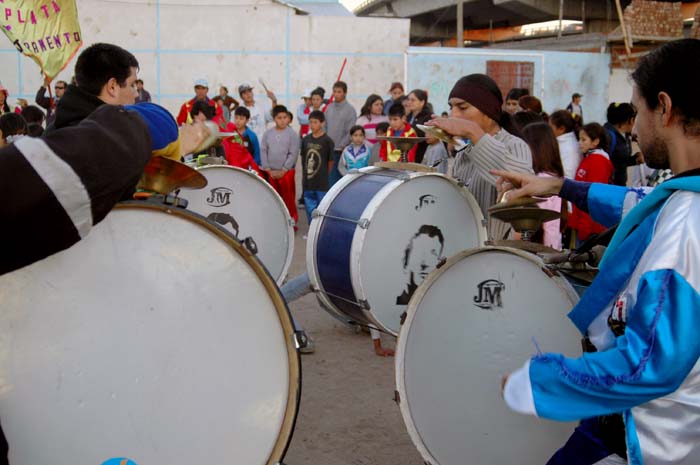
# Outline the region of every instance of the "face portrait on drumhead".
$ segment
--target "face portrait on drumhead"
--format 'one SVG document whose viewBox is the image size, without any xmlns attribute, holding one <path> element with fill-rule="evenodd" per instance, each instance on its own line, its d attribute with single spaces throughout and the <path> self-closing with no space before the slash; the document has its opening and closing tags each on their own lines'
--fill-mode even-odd
<svg viewBox="0 0 700 465">
<path fill-rule="evenodd" d="M 403 291 L 396 299 L 396 305 L 407 305 L 419 284 L 437 267 L 441 260 L 444 247 L 444 237 L 441 231 L 438 227 L 431 225 L 422 225 L 416 234 L 412 236 L 405 249 L 403 264 L 403 269 L 407 276 L 408 280 Z"/>
</svg>

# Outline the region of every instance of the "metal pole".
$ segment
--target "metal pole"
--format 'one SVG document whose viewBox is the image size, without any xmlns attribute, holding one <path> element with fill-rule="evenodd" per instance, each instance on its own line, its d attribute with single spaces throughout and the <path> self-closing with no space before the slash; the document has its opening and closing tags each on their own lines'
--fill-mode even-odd
<svg viewBox="0 0 700 465">
<path fill-rule="evenodd" d="M 624 21 L 624 17 L 621 5 L 620 0 L 615 0 L 616 7 L 617 11 L 624 42 L 625 47 L 627 56 L 629 57 L 631 53 L 631 47 L 627 29 Z"/>
<path fill-rule="evenodd" d="M 559 9 L 559 25 L 558 38 L 562 38 L 563 20 L 563 14 L 564 0 L 560 0 Z"/>
<path fill-rule="evenodd" d="M 464 22 L 463 1 L 457 1 L 457 29 L 456 33 L 457 47 L 462 49 L 464 46 Z"/>
</svg>

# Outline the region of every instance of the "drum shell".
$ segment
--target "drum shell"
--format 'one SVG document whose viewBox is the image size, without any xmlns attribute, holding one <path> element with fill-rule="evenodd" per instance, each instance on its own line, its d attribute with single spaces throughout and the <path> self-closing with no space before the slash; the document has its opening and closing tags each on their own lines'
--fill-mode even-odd
<svg viewBox="0 0 700 465">
<path fill-rule="evenodd" d="M 224 165 L 213 165 L 196 168 L 209 180 L 206 189 L 182 189 L 179 195 L 189 201 L 188 209 L 206 217 L 216 213 L 230 219 L 223 226 L 231 233 L 237 233 L 237 238 L 242 241 L 248 237 L 253 239 L 257 247 L 257 257 L 268 269 L 279 286 L 284 282 L 293 257 L 294 243 L 294 223 L 281 197 L 268 183 L 253 172 L 236 167 Z M 210 201 L 218 193 L 222 201 Z M 231 219 L 237 224 L 238 232 L 233 229 Z"/>
<path fill-rule="evenodd" d="M 179 463 L 208 462 L 206 441 L 216 446 L 216 454 L 235 445 L 236 435 L 223 437 L 217 426 L 235 422 L 213 416 L 206 420 L 209 428 L 187 432 L 187 425 L 202 423 L 203 418 L 182 418 L 183 413 L 212 408 L 207 399 L 235 398 L 235 392 L 223 394 L 219 389 L 237 385 L 249 400 L 255 380 L 240 382 L 224 366 L 218 367 L 214 361 L 223 359 L 244 366 L 275 357 L 233 349 L 251 338 L 262 344 L 267 336 L 256 332 L 261 321 L 275 320 L 279 326 L 270 330 L 285 359 L 274 362 L 287 367 L 287 373 L 271 376 L 282 381 L 276 395 L 277 405 L 270 404 L 252 417 L 260 420 L 281 414 L 277 439 L 269 438 L 270 451 L 251 452 L 263 456 L 259 462 L 270 465 L 281 461 L 291 438 L 299 403 L 301 370 L 292 321 L 282 296 L 262 264 L 225 230 L 189 211 L 143 202 L 120 203 L 84 240 L 68 250 L 0 279 L 3 305 L 0 358 L 3 389 L 0 393 L 0 417 L 9 442 L 11 464 L 28 463 L 100 463 L 110 457 L 127 455 L 138 463 Z M 243 314 L 246 305 L 231 305 L 231 301 L 207 299 L 210 294 L 226 288 L 227 274 L 220 268 L 199 270 L 187 251 L 189 234 L 203 235 L 205 244 L 234 257 L 230 271 L 243 270 L 241 282 L 264 293 L 254 298 L 273 310 L 248 328 L 249 335 L 238 339 L 231 323 L 263 311 L 260 305 Z M 128 261 L 126 252 L 136 247 L 137 236 L 124 237 L 120 214 L 141 216 L 127 219 L 129 224 L 141 222 L 154 234 L 143 237 L 154 249 Z M 35 406 L 13 400 L 14 384 L 27 386 L 27 375 L 37 381 L 28 385 L 47 396 Z M 165 264 L 175 270 L 218 276 L 209 282 L 192 282 L 191 290 L 177 294 L 175 285 L 190 282 L 190 275 L 169 274 Z M 197 365 L 185 365 L 184 360 L 192 361 L 187 346 L 197 352 L 196 337 L 203 337 L 200 344 L 227 352 L 205 355 Z M 16 353 L 29 328 L 34 328 L 46 337 L 37 338 L 30 353 Z M 270 425 L 251 424 L 247 425 L 249 441 L 258 434 L 271 434 Z M 29 421 L 35 413 L 47 419 L 34 425 L 34 431 L 22 430 L 18 417 Z M 89 323 L 101 326 L 100 317 L 113 326 L 111 331 L 90 331 Z M 37 406 L 55 405 L 61 416 L 36 411 Z M 104 292 L 105 308 L 122 308 L 107 315 L 93 302 L 98 302 Z M 164 260 L 149 268 L 143 260 L 156 254 Z M 168 226 L 183 225 L 186 234 L 168 234 Z M 89 351 L 105 356 L 103 366 L 92 362 Z M 231 263 L 214 253 L 207 265 Z M 85 281 L 89 278 L 92 264 L 98 262 L 93 285 Z M 220 415 L 234 411 L 229 404 L 214 409 Z M 60 293 L 52 286 L 58 281 L 72 292 Z M 188 397 L 186 385 L 198 393 L 206 397 Z M 50 312 L 45 325 L 37 312 Z M 61 430 L 49 428 L 59 420 L 65 424 Z M 120 281 L 136 286 L 120 291 Z M 52 460 L 35 459 L 43 453 L 50 455 Z M 55 379 L 55 386 L 39 380 Z M 237 294 L 231 289 L 218 296 Z M 53 360 L 49 365 L 40 365 L 41 360 Z M 250 458 L 250 451 L 237 451 Z M 179 409 L 164 408 L 175 403 Z M 127 400 L 140 402 L 137 408 Z M 65 269 L 65 277 L 55 275 Z M 196 461 L 190 455 L 200 452 Z M 85 430 L 71 430 L 89 425 Z"/>
<path fill-rule="evenodd" d="M 575 425 L 539 419 L 510 411 L 501 397 L 499 387 L 500 377 L 518 368 L 534 353 L 541 349 L 546 352 L 562 352 L 569 356 L 580 355 L 580 335 L 564 314 L 579 301 L 576 292 L 561 275 L 550 269 L 536 256 L 519 250 L 502 247 L 485 247 L 465 251 L 449 259 L 445 265 L 429 276 L 419 288 L 409 305 L 406 319 L 398 338 L 395 365 L 396 386 L 400 409 L 410 437 L 426 462 L 436 465 L 453 465 L 470 462 L 486 465 L 513 463 L 532 465 L 544 463 L 565 442 Z M 503 283 L 502 308 L 480 309 L 475 306 L 480 296 L 472 283 L 496 278 Z M 488 262 L 495 262 L 494 253 L 511 254 L 518 265 L 499 274 L 488 268 Z M 521 270 L 524 262 L 534 283 L 548 282 L 546 290 L 521 283 L 513 286 L 515 270 Z M 521 307 L 552 293 L 563 308 L 552 309 Z M 454 288 L 460 296 L 445 300 L 448 304 L 441 306 L 436 298 Z M 526 317 L 529 309 L 533 318 L 548 316 L 536 322 Z M 468 269 L 469 276 L 462 275 Z"/>
<path fill-rule="evenodd" d="M 435 173 L 421 173 L 373 168 L 367 168 L 344 176 L 323 199 L 316 212 L 309 231 L 307 246 L 307 266 L 312 285 L 326 305 L 335 309 L 336 316 L 342 319 L 373 325 L 391 334 L 396 334 L 399 327 L 398 317 L 405 307 L 399 306 L 397 294 L 380 296 L 382 289 L 377 289 L 379 281 L 369 277 L 379 269 L 388 271 L 380 277 L 401 293 L 406 278 L 393 275 L 402 273 L 401 263 L 404 259 L 404 246 L 416 236 L 417 226 L 424 222 L 431 226 L 435 224 L 445 232 L 443 257 L 480 244 L 487 238 L 480 209 L 468 191 L 446 176 Z M 407 226 L 408 230 L 391 230 L 391 206 L 417 192 L 428 194 L 440 191 L 434 216 L 421 216 L 419 205 L 414 205 L 412 196 L 401 208 L 400 214 L 407 211 L 416 218 L 402 219 L 400 226 Z M 392 251 L 375 245 L 373 241 L 388 240 Z M 368 261 L 376 256 L 379 262 L 376 266 Z M 445 209 L 458 204 L 455 211 Z M 445 224 L 453 230 L 447 231 Z"/>
</svg>

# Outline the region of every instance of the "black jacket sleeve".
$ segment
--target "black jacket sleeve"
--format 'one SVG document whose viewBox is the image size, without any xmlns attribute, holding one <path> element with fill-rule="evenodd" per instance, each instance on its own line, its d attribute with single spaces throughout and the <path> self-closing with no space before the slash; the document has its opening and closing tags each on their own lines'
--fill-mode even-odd
<svg viewBox="0 0 700 465">
<path fill-rule="evenodd" d="M 0 226 L 0 275 L 30 264 L 71 246 L 87 233 L 90 227 L 102 220 L 116 203 L 133 190 L 151 155 L 151 137 L 144 121 L 136 114 L 117 106 L 103 105 L 78 125 L 56 131 L 41 139 L 24 138 L 0 150 Z M 81 225 L 76 223 L 77 212 L 88 220 Z"/>
<path fill-rule="evenodd" d="M 46 95 L 46 88 L 42 85 L 37 92 L 35 98 L 35 102 L 41 107 L 49 111 L 51 110 L 51 98 Z"/>
</svg>

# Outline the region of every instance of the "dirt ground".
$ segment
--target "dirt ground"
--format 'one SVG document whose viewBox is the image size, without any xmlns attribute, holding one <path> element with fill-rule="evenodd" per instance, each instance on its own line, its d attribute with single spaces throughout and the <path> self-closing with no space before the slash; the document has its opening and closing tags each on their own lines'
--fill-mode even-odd
<svg viewBox="0 0 700 465">
<path fill-rule="evenodd" d="M 395 387 L 394 376 L 394 357 L 378 357 L 374 353 L 370 336 L 363 332 L 357 334 L 336 320 L 320 307 L 314 295 L 310 294 L 290 304 L 290 309 L 294 316 L 315 341 L 316 353 L 302 355 L 302 396 L 295 430 L 284 463 L 288 465 L 422 465 L 423 461 L 409 437 L 398 406 L 393 400 Z M 300 206 L 300 229 L 296 236 L 294 258 L 288 277 L 293 277 L 305 272 L 306 229 L 305 214 Z M 382 335 L 383 346 L 394 348 L 395 344 L 393 337 Z"/>
</svg>

